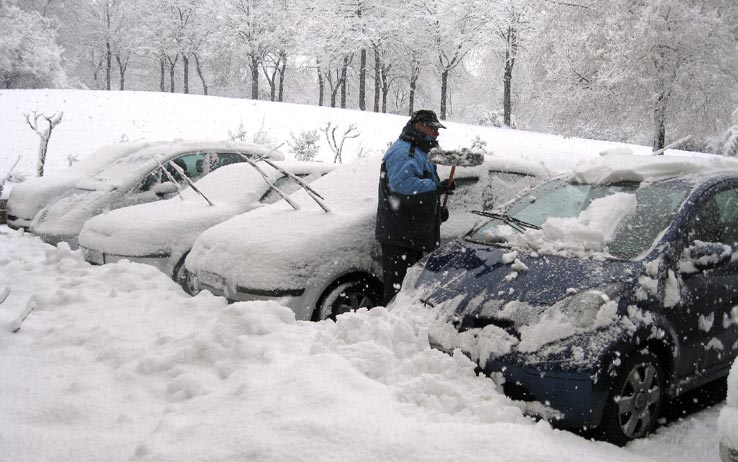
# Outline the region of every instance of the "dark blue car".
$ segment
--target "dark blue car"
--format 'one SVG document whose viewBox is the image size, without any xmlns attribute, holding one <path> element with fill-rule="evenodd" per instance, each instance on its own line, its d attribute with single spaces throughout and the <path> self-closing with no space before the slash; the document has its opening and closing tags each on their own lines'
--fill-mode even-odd
<svg viewBox="0 0 738 462">
<path fill-rule="evenodd" d="M 465 236 L 432 253 L 408 274 L 401 295 L 421 302 L 434 322 L 428 335 L 436 347 L 449 351 L 459 348 L 478 363 L 483 373 L 504 379 L 503 391 L 513 399 L 543 403 L 528 408 L 562 428 L 588 428 L 601 438 L 620 445 L 651 432 L 664 402 L 689 390 L 725 376 L 738 352 L 738 221 L 738 170 L 732 160 L 667 157 L 635 158 L 623 157 L 602 160 L 565 178 L 552 180 L 518 198 L 498 213 L 478 212 L 491 218 Z"/>
</svg>

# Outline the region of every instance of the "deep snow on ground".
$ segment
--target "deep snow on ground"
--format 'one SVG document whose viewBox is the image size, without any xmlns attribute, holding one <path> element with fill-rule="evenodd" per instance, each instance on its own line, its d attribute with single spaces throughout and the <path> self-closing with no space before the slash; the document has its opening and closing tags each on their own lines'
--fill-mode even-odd
<svg viewBox="0 0 738 462">
<path fill-rule="evenodd" d="M 588 440 L 523 416 L 517 404 L 499 392 L 491 380 L 473 375 L 473 365 L 463 356 L 452 357 L 430 348 L 426 337 L 399 315 L 381 308 L 340 316 L 337 322 L 296 322 L 292 311 L 275 303 L 252 302 L 227 305 L 224 299 L 205 293 L 188 298 L 176 284 L 152 267 L 126 261 L 98 267 L 85 263 L 80 252 L 44 244 L 38 238 L 0 226 L 0 286 L 13 290 L 0 309 L 0 444 L 3 461 L 176 461 L 189 460 L 324 461 L 429 460 L 560 461 L 715 461 L 717 457 L 716 423 L 720 405 L 660 429 L 656 435 L 623 448 Z M 17 334 L 9 331 L 18 313 L 22 313 L 30 298 L 35 306 Z"/>
</svg>

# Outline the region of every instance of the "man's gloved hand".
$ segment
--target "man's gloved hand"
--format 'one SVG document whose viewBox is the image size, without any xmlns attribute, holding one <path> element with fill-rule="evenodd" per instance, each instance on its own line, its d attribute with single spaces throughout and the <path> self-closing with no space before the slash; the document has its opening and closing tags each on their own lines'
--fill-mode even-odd
<svg viewBox="0 0 738 462">
<path fill-rule="evenodd" d="M 451 192 L 455 190 L 456 188 L 455 182 L 453 180 L 449 181 L 448 179 L 445 179 L 439 182 L 438 190 L 439 194 L 446 194 Z"/>
<path fill-rule="evenodd" d="M 441 207 L 440 210 L 440 219 L 442 223 L 447 221 L 449 217 L 449 211 L 447 207 Z"/>
</svg>

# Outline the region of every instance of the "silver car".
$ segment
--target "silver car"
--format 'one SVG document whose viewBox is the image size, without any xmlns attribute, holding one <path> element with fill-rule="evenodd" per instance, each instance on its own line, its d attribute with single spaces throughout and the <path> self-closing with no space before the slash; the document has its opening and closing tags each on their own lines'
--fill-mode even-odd
<svg viewBox="0 0 738 462">
<path fill-rule="evenodd" d="M 35 215 L 45 206 L 58 197 L 74 187 L 77 183 L 96 174 L 114 162 L 144 148 L 152 146 L 152 142 L 127 142 L 103 146 L 65 170 L 40 177 L 34 177 L 14 186 L 10 193 L 7 206 L 7 225 L 12 229 L 28 229 Z"/>
<path fill-rule="evenodd" d="M 192 188 L 182 191 L 181 196 L 165 200 L 121 208 L 96 216 L 85 223 L 79 236 L 79 243 L 88 262 L 95 264 L 111 263 L 124 259 L 155 266 L 181 285 L 189 294 L 194 292 L 192 279 L 185 269 L 184 262 L 197 236 L 207 229 L 238 214 L 281 200 L 281 194 L 288 194 L 300 188 L 298 181 L 309 183 L 334 169 L 336 165 L 314 162 L 268 162 L 260 161 L 253 166 L 247 163 L 232 164 L 219 169 L 195 183 L 197 191 Z"/>
<path fill-rule="evenodd" d="M 169 198 L 177 194 L 188 178 L 194 181 L 225 165 L 244 161 L 243 155 L 255 158 L 267 156 L 276 161 L 285 158 L 281 152 L 271 150 L 266 146 L 243 143 L 204 141 L 177 141 L 164 144 L 159 143 L 120 159 L 90 178 L 77 183 L 75 187 L 38 212 L 31 224 L 31 232 L 39 236 L 46 242 L 53 245 L 65 241 L 73 248 L 77 248 L 79 233 L 87 220 L 103 212 L 127 206 Z"/>
<path fill-rule="evenodd" d="M 185 263 L 188 271 L 196 275 L 196 287 L 224 296 L 231 301 L 274 300 L 289 306 L 300 320 L 317 320 L 334 317 L 343 312 L 361 307 L 373 307 L 379 303 L 382 285 L 381 250 L 374 237 L 380 156 L 351 162 L 310 184 L 324 195 L 327 212 L 318 207 L 305 191 L 299 191 L 290 197 L 301 206 L 299 210 L 294 210 L 282 201 L 232 218 L 203 232 L 196 241 Z M 511 199 L 517 192 L 538 182 L 550 172 L 538 164 L 491 157 L 483 166 L 471 168 L 457 168 L 455 177 L 457 188 L 449 200 L 450 218 L 441 228 L 442 239 L 447 240 L 461 235 L 471 228 L 479 217 L 465 212 L 470 209 L 488 208 Z M 448 176 L 448 168 L 439 168 L 441 176 Z"/>
</svg>

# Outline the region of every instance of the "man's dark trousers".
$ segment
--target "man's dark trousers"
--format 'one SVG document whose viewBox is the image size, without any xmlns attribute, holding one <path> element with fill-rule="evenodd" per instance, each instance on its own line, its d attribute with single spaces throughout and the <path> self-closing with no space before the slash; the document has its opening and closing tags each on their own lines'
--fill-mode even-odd
<svg viewBox="0 0 738 462">
<path fill-rule="evenodd" d="M 423 252 L 419 250 L 382 243 L 381 245 L 382 253 L 384 299 L 383 301 L 385 306 L 389 303 L 399 290 L 408 268 L 414 264 L 422 258 Z"/>
</svg>

